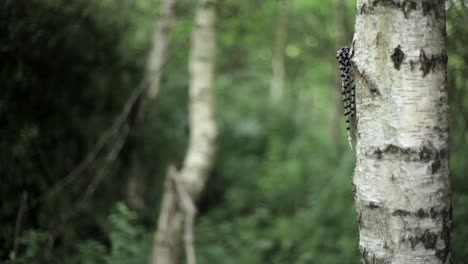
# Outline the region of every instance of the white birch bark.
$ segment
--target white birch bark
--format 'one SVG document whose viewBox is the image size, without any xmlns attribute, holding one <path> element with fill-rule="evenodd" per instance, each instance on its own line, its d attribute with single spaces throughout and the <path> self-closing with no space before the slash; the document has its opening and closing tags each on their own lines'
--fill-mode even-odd
<svg viewBox="0 0 468 264">
<path fill-rule="evenodd" d="M 448 156 L 448 113 L 446 73 L 446 49 L 445 12 L 443 0 L 358 0 L 354 42 L 354 76 L 356 80 L 357 132 L 357 161 L 353 181 L 360 236 L 359 246 L 364 263 L 392 263 L 411 264 L 450 263 L 450 236 L 452 219 Z"/>
<path fill-rule="evenodd" d="M 153 45 L 148 62 L 148 73 L 151 79 L 150 86 L 148 91 L 148 95 L 150 99 L 154 99 L 159 92 L 161 74 L 161 70 L 165 61 L 167 48 L 171 35 L 173 27 L 174 21 L 174 7 L 176 3 L 176 0 L 161 0 L 160 4 L 160 8 L 159 17 L 155 25 L 155 28 L 153 36 Z"/>
<path fill-rule="evenodd" d="M 134 129 L 137 133 L 142 130 L 147 116 L 148 104 L 154 101 L 159 91 L 162 67 L 167 57 L 166 53 L 168 44 L 171 36 L 174 22 L 174 8 L 177 0 L 161 0 L 160 4 L 159 17 L 156 22 L 153 35 L 152 46 L 147 64 L 147 68 L 146 77 L 149 81 L 149 90 L 141 95 L 137 103 L 132 123 Z M 139 145 L 134 139 L 130 148 L 131 163 L 127 187 L 127 203 L 130 208 L 135 209 L 141 209 L 144 205 L 145 179 L 147 172 L 145 164 L 147 164 L 137 145 Z"/>
<path fill-rule="evenodd" d="M 215 53 L 216 48 L 215 41 L 215 12 L 217 1 L 213 0 L 200 0 L 196 13 L 194 29 L 192 36 L 189 66 L 191 79 L 189 95 L 190 137 L 189 145 L 182 169 L 176 173 L 168 173 L 162 203 L 157 232 L 155 238 L 152 261 L 153 264 L 175 264 L 178 260 L 181 246 L 182 233 L 184 229 L 184 220 L 186 226 L 185 231 L 191 229 L 190 223 L 193 219 L 191 213 L 184 209 L 183 200 L 177 193 L 175 184 L 183 184 L 182 188 L 187 191 L 192 201 L 197 201 L 207 181 L 214 159 L 217 130 L 213 110 L 213 88 Z M 195 263 L 191 234 L 185 233 L 188 263 Z M 178 182 L 170 179 L 174 177 L 178 177 Z M 168 177 L 172 174 L 177 176 Z"/>
</svg>

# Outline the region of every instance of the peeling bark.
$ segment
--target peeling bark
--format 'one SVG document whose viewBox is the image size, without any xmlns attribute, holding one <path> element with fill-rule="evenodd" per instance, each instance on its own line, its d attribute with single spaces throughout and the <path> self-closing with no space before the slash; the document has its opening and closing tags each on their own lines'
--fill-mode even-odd
<svg viewBox="0 0 468 264">
<path fill-rule="evenodd" d="M 213 0 L 200 0 L 196 11 L 195 26 L 192 35 L 189 67 L 191 78 L 189 95 L 190 137 L 189 145 L 182 169 L 177 174 L 178 182 L 188 194 L 193 202 L 197 201 L 208 179 L 214 160 L 217 130 L 213 110 L 213 88 L 215 52 L 215 13 L 217 1 Z M 191 246 L 187 245 L 192 239 L 187 227 L 187 218 L 194 217 L 184 209 L 183 202 L 177 194 L 177 190 L 173 185 L 168 174 L 164 191 L 158 225 L 154 243 L 152 260 L 152 264 L 174 264 L 178 262 L 180 252 L 182 236 L 185 222 L 185 233 L 188 262 L 195 263 L 195 255 Z"/>
<path fill-rule="evenodd" d="M 451 191 L 449 179 L 448 148 L 448 111 L 446 73 L 447 58 L 446 54 L 445 13 L 444 0 L 358 0 L 353 63 L 356 85 L 357 127 L 357 161 L 353 181 L 353 190 L 357 212 L 360 237 L 359 246 L 363 263 L 399 263 L 404 264 L 421 263 L 451 263 L 450 250 L 450 233 L 452 224 Z"/>
</svg>

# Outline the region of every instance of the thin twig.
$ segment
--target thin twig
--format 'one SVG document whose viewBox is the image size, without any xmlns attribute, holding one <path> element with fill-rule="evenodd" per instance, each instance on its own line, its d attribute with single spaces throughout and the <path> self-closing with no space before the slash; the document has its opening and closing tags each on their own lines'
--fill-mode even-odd
<svg viewBox="0 0 468 264">
<path fill-rule="evenodd" d="M 23 192 L 21 200 L 16 219 L 15 224 L 15 230 L 14 234 L 13 247 L 12 251 L 15 256 L 18 248 L 18 241 L 21 229 L 22 221 L 25 209 L 26 209 L 27 193 L 25 192 Z"/>
<path fill-rule="evenodd" d="M 196 258 L 195 251 L 193 243 L 193 229 L 194 221 L 197 210 L 195 205 L 185 185 L 180 177 L 180 173 L 178 173 L 174 166 L 170 166 L 169 169 L 169 175 L 168 175 L 174 184 L 177 194 L 180 205 L 184 212 L 184 240 L 187 262 L 187 264 L 196 264 Z"/>
</svg>

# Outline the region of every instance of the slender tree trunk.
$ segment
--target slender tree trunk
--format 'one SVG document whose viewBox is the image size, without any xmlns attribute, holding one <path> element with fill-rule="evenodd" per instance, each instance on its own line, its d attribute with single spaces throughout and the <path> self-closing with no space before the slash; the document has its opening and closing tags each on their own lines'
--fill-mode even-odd
<svg viewBox="0 0 468 264">
<path fill-rule="evenodd" d="M 331 146 L 334 151 L 338 150 L 340 139 L 343 135 L 343 131 L 340 129 L 341 125 L 340 124 L 343 120 L 343 106 L 342 97 L 339 92 L 335 92 L 333 95 L 333 106 L 331 124 Z M 347 36 L 346 32 L 347 14 L 346 6 L 344 0 L 336 0 L 336 11 L 335 16 L 337 36 L 337 47 L 346 45 Z M 338 73 L 333 80 L 333 84 L 336 91 L 341 91 L 341 80 Z M 333 62 L 332 65 L 335 66 L 336 64 L 334 58 L 331 58 Z"/>
<path fill-rule="evenodd" d="M 279 0 L 277 12 L 276 38 L 273 52 L 272 61 L 272 75 L 271 86 L 270 91 L 271 97 L 274 101 L 278 101 L 282 98 L 284 90 L 285 76 L 285 69 L 284 60 L 285 44 L 287 36 L 287 14 L 288 10 L 289 0 Z"/>
<path fill-rule="evenodd" d="M 155 25 L 155 31 L 153 37 L 153 45 L 148 63 L 148 73 L 151 77 L 152 81 L 150 82 L 150 86 L 148 94 L 148 98 L 154 99 L 159 92 L 161 74 L 160 73 L 163 65 L 166 59 L 166 52 L 167 48 L 171 35 L 173 27 L 174 21 L 174 8 L 177 0 L 160 0 L 160 14 L 158 19 Z"/>
<path fill-rule="evenodd" d="M 464 0 L 460 0 L 460 4 L 463 11 L 463 16 L 466 24 L 467 22 L 468 24 L 468 13 L 466 5 Z"/>
<path fill-rule="evenodd" d="M 214 161 L 216 136 L 217 132 L 213 108 L 213 88 L 215 53 L 215 12 L 217 1 L 213 0 L 200 0 L 196 13 L 194 30 L 192 34 L 191 51 L 189 65 L 191 79 L 189 97 L 190 131 L 190 140 L 189 145 L 182 169 L 178 173 L 170 169 L 167 176 L 158 225 L 158 229 L 155 236 L 152 261 L 153 264 L 173 264 L 178 262 L 181 245 L 182 233 L 184 230 L 188 263 L 195 263 L 191 234 L 190 230 L 193 219 L 193 212 L 188 210 L 180 189 L 186 190 L 190 201 L 196 202 L 200 195 L 206 183 Z"/>
<path fill-rule="evenodd" d="M 147 77 L 149 80 L 149 90 L 141 95 L 137 103 L 132 120 L 133 132 L 133 139 L 130 145 L 130 169 L 127 187 L 127 203 L 130 208 L 137 209 L 144 207 L 144 199 L 143 195 L 145 191 L 145 184 L 147 173 L 146 162 L 140 148 L 141 144 L 138 140 L 138 135 L 143 129 L 146 118 L 148 105 L 155 99 L 159 91 L 162 66 L 166 59 L 166 52 L 174 22 L 174 7 L 177 0 L 161 0 L 160 5 L 160 14 L 155 26 L 153 37 L 153 44 L 148 61 L 147 68 Z"/>
<path fill-rule="evenodd" d="M 399 263 L 403 264 L 420 263 L 451 263 L 450 243 L 452 220 L 448 156 L 448 112 L 446 70 L 447 57 L 446 50 L 445 10 L 443 0 L 400 1 L 374 0 L 358 0 L 354 42 L 353 68 L 357 87 L 357 161 L 353 181 L 360 236 L 359 246 L 364 263 Z"/>
</svg>

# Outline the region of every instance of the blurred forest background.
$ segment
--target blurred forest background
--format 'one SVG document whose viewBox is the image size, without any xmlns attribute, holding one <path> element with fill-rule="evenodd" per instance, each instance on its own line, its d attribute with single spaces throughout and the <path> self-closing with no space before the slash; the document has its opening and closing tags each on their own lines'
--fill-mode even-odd
<svg viewBox="0 0 468 264">
<path fill-rule="evenodd" d="M 143 80 L 159 6 L 157 0 L 3 0 L 0 4 L 0 118 L 1 122 L 0 149 L 0 263 L 40 263 L 148 263 L 151 252 L 166 168 L 170 164 L 181 165 L 188 142 L 187 92 L 189 80 L 187 62 L 196 1 L 180 0 L 175 7 L 176 22 L 168 50 L 169 61 L 164 66 L 159 96 L 148 107 L 148 116 L 143 126 L 130 126 L 129 138 L 122 138 L 110 129 L 121 112 L 127 100 Z M 218 6 L 215 97 L 216 120 L 219 128 L 218 147 L 214 168 L 199 204 L 195 230 L 195 245 L 198 263 L 359 263 L 358 234 L 351 190 L 354 153 L 347 145 L 342 111 L 336 108 L 335 98 L 340 88 L 335 53 L 340 46 L 351 45 L 354 24 L 355 1 L 346 1 L 344 7 L 339 1 L 293 0 L 288 4 L 284 43 L 285 89 L 277 103 L 271 101 L 272 58 L 278 23 L 279 1 L 221 0 Z M 463 175 L 468 169 L 468 67 L 468 9 L 458 1 L 447 1 L 447 20 L 449 67 L 448 74 L 451 117 L 451 172 L 454 213 L 453 250 L 455 263 L 468 263 L 468 179 Z M 140 173 L 143 187 L 138 194 L 143 202 L 137 209 L 128 204 L 128 182 L 133 173 Z M 136 172 L 132 169 L 132 153 L 137 148 L 146 165 L 144 171 Z M 96 155 L 84 170 L 77 165 L 91 155 Z M 103 147 L 94 152 L 97 141 Z"/>
</svg>

